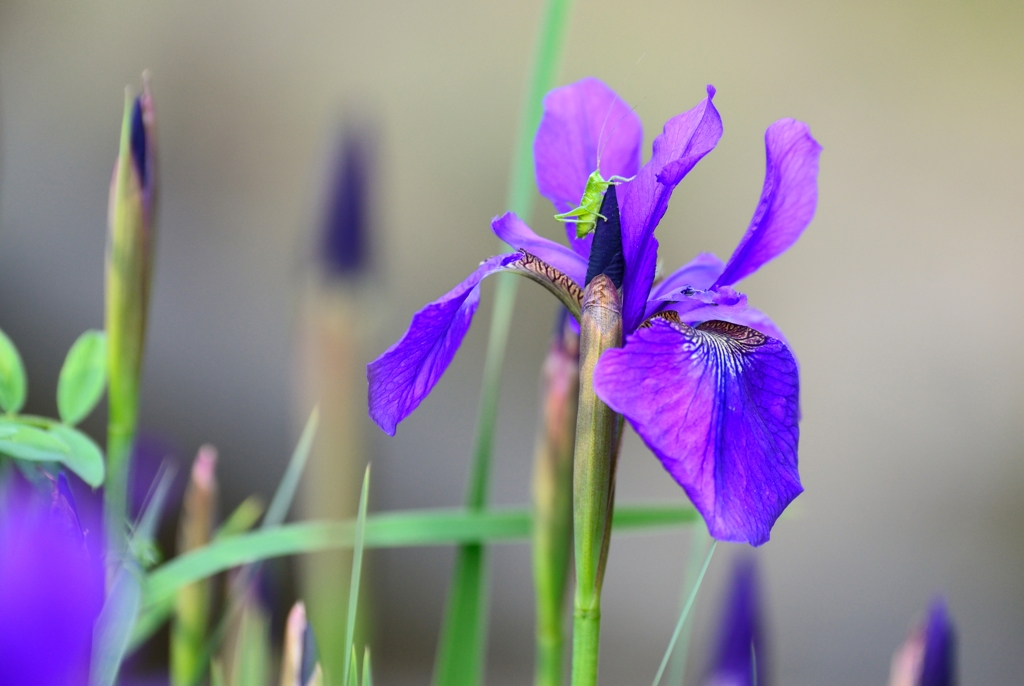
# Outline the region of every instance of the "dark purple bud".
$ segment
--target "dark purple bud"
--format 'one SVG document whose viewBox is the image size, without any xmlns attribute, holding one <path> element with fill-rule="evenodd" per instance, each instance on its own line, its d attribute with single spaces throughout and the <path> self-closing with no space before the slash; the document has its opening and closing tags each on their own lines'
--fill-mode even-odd
<svg viewBox="0 0 1024 686">
<path fill-rule="evenodd" d="M 600 211 L 601 216 L 597 221 L 591 248 L 585 284 L 589 284 L 593 278 L 599 274 L 605 274 L 611 279 L 616 288 L 622 287 L 625 263 L 624 265 L 620 216 L 615 186 L 609 186 L 603 199 Z"/>
<path fill-rule="evenodd" d="M 728 599 L 721 620 L 715 659 L 707 681 L 708 686 L 769 686 L 768 660 L 765 649 L 765 639 L 761 614 L 759 586 L 756 567 L 752 557 L 743 557 L 735 563 Z"/>
<path fill-rule="evenodd" d="M 328 273 L 337 276 L 351 276 L 362 272 L 368 267 L 369 257 L 368 237 L 371 225 L 370 208 L 370 198 L 374 144 L 373 137 L 366 126 L 352 125 L 344 131 L 335 162 L 328 198 L 321 239 L 321 260 Z"/>
<path fill-rule="evenodd" d="M 925 644 L 919 686 L 953 686 L 957 683 L 956 666 L 956 640 L 955 631 L 945 601 L 940 597 L 933 600 L 929 610 L 924 631 Z"/>
</svg>

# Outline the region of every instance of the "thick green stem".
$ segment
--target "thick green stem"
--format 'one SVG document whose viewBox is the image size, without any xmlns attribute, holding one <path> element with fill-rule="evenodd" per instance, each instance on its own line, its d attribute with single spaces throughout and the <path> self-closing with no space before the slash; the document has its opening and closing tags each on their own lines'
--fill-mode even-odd
<svg viewBox="0 0 1024 686">
<path fill-rule="evenodd" d="M 621 346 L 622 334 L 621 309 L 617 289 L 607 276 L 599 275 L 587 286 L 580 325 L 580 389 L 573 471 L 573 497 L 576 585 L 574 608 L 572 684 L 576 686 L 596 686 L 600 635 L 600 595 L 607 558 L 614 490 L 614 474 L 619 438 L 619 416 L 597 397 L 593 385 L 594 368 L 604 350 Z"/>
<path fill-rule="evenodd" d="M 563 627 L 565 616 L 565 604 L 572 543 L 572 473 L 579 386 L 579 358 L 578 337 L 560 317 L 564 324 L 555 333 L 544 367 L 542 381 L 542 419 L 535 452 L 533 487 L 533 569 L 536 603 L 536 686 L 562 686 Z"/>
</svg>

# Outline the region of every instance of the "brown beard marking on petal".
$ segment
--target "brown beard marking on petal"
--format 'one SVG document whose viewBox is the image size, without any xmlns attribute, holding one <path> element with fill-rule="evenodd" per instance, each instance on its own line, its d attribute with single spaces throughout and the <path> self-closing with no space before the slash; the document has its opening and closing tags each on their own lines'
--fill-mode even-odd
<svg viewBox="0 0 1024 686">
<path fill-rule="evenodd" d="M 578 319 L 582 310 L 583 298 L 583 289 L 572 279 L 554 267 L 528 252 L 520 249 L 521 257 L 507 265 L 506 269 L 523 275 L 541 284 L 559 298 L 562 302 Z"/>
</svg>

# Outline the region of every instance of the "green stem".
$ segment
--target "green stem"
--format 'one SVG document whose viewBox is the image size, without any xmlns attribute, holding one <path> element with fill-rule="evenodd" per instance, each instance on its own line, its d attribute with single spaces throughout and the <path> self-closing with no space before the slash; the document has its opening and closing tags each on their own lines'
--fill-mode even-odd
<svg viewBox="0 0 1024 686">
<path fill-rule="evenodd" d="M 598 360 L 604 351 L 621 345 L 622 327 L 619 298 L 616 287 L 606 275 L 597 275 L 587 287 L 580 324 L 580 387 L 573 471 L 573 512 L 576 576 L 574 607 L 572 686 L 596 686 L 600 635 L 600 596 L 607 556 L 614 494 L 614 473 L 620 432 L 618 415 L 598 398 L 593 388 L 593 373 Z"/>
<path fill-rule="evenodd" d="M 487 561 L 486 549 L 480 543 L 460 547 L 455 563 L 433 681 L 438 686 L 460 684 L 471 686 L 480 683 L 486 644 L 486 583 Z M 532 139 L 540 120 L 543 96 L 552 86 L 560 59 L 571 1 L 567 0 L 548 0 L 520 124 L 508 192 L 508 206 L 521 217 L 528 220 L 533 198 L 532 186 L 533 172 Z M 501 274 L 498 279 L 480 400 L 473 462 L 467 484 L 466 505 L 470 510 L 481 510 L 487 502 L 490 467 L 503 363 L 516 295 L 517 283 L 512 274 Z"/>
<path fill-rule="evenodd" d="M 108 558 L 108 570 L 116 570 L 120 564 L 120 558 L 124 553 L 127 540 L 127 532 L 125 524 L 127 516 L 127 487 L 129 458 L 134 437 L 134 420 L 129 426 L 111 421 L 108 431 L 107 448 L 107 472 L 104 488 L 104 522 L 107 538 L 108 546 L 113 554 Z"/>
<path fill-rule="evenodd" d="M 535 686 L 562 686 L 563 629 L 572 545 L 572 475 L 579 386 L 578 338 L 565 322 L 555 334 L 544 366 L 542 420 L 535 453 L 533 485 L 533 528 L 532 537 L 533 571 L 536 602 L 536 657 Z"/>
</svg>

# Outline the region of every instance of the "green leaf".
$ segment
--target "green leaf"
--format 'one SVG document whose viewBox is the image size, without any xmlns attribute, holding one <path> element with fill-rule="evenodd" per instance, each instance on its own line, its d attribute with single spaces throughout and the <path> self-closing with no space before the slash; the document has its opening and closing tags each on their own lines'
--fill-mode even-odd
<svg viewBox="0 0 1024 686">
<path fill-rule="evenodd" d="M 240 534 L 252 528 L 263 514 L 264 507 L 260 496 L 251 495 L 240 504 L 216 531 L 213 536 L 214 540 Z"/>
<path fill-rule="evenodd" d="M 113 686 L 127 650 L 142 596 L 137 569 L 130 561 L 118 570 L 105 603 L 96 621 L 93 634 L 93 647 L 90 682 L 90 686 Z"/>
<path fill-rule="evenodd" d="M 319 422 L 319 408 L 314 408 L 306 424 L 302 434 L 290 460 L 287 468 L 267 510 L 262 526 L 265 528 L 280 525 L 286 517 L 299 484 L 303 470 L 311 450 Z"/>
<path fill-rule="evenodd" d="M 27 391 L 27 382 L 25 370 L 20 354 L 10 338 L 0 329 L 0 410 L 10 413 L 17 413 L 23 407 Z"/>
<path fill-rule="evenodd" d="M 93 488 L 97 488 L 102 485 L 105 477 L 105 467 L 103 454 L 100 448 L 89 436 L 70 426 L 55 423 L 48 427 L 48 432 L 66 444 L 70 453 L 61 461 L 65 466 L 76 474 L 86 483 Z"/>
<path fill-rule="evenodd" d="M 0 454 L 23 460 L 42 462 L 62 462 L 70 456 L 70 448 L 64 441 L 44 430 L 31 426 L 16 420 L 6 419 L 0 419 Z"/>
<path fill-rule="evenodd" d="M 355 521 L 341 522 L 310 521 L 279 526 L 223 538 L 171 560 L 150 572 L 145 584 L 145 606 L 156 605 L 185 585 L 237 566 L 275 557 L 352 547 L 355 540 Z M 371 514 L 366 517 L 365 548 L 382 548 L 528 540 L 531 529 L 531 515 L 528 509 L 516 509 L 470 512 L 459 509 L 430 509 Z M 699 517 L 691 506 L 633 506 L 616 508 L 613 524 L 616 531 L 635 530 L 691 523 Z"/>
<path fill-rule="evenodd" d="M 373 682 L 371 668 L 370 649 L 367 645 L 364 650 L 363 667 L 362 686 L 372 686 Z"/>
<path fill-rule="evenodd" d="M 106 382 L 107 365 L 106 352 L 106 337 L 104 331 L 90 330 L 82 334 L 70 348 L 59 376 L 57 391 L 57 402 L 60 419 L 65 423 L 72 426 L 77 424 L 91 412 L 102 396 Z"/>
<path fill-rule="evenodd" d="M 346 676 L 346 686 L 358 686 L 357 657 L 354 642 L 354 636 L 357 615 L 363 553 L 365 541 L 365 536 L 368 494 L 370 471 L 370 465 L 366 465 L 355 527 L 355 535 L 352 566 L 351 570 L 345 645 L 348 649 L 346 656 L 346 664 L 343 672 Z"/>
</svg>

